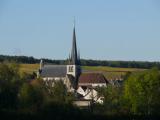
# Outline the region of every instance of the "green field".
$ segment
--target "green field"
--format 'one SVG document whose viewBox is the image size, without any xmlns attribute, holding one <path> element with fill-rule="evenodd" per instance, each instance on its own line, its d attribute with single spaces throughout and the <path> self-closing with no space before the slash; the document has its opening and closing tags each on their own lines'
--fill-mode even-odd
<svg viewBox="0 0 160 120">
<path fill-rule="evenodd" d="M 112 79 L 119 78 L 124 75 L 128 72 L 135 72 L 140 71 L 138 72 L 146 70 L 144 69 L 128 68 L 116 68 L 112 67 L 100 66 L 82 66 L 82 69 L 86 72 L 96 72 L 103 73 L 106 78 L 108 79 Z M 20 72 L 25 72 L 30 74 L 37 71 L 39 68 L 39 64 L 20 64 Z"/>
</svg>

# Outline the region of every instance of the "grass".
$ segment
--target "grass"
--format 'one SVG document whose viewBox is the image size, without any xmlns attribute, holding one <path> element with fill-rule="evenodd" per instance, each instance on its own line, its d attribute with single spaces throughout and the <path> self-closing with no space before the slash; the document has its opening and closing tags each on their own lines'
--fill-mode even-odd
<svg viewBox="0 0 160 120">
<path fill-rule="evenodd" d="M 104 76 L 108 79 L 113 79 L 120 78 L 126 74 L 128 72 L 135 72 L 140 71 L 138 72 L 143 71 L 146 69 L 131 68 L 121 68 L 115 67 L 101 66 L 83 66 L 82 69 L 89 72 L 98 72 L 103 73 Z"/>
<path fill-rule="evenodd" d="M 111 79 L 120 78 L 122 76 L 123 76 L 128 72 L 135 72 L 140 71 L 138 72 L 146 70 L 145 69 L 129 68 L 119 68 L 115 67 L 99 66 L 82 66 L 82 69 L 86 71 L 87 72 L 99 72 L 104 74 L 104 75 L 107 79 Z M 20 64 L 20 72 L 25 72 L 31 74 L 34 72 L 36 72 L 39 68 L 39 64 Z"/>
<path fill-rule="evenodd" d="M 20 72 L 24 72 L 29 74 L 33 74 L 31 73 L 38 71 L 39 67 L 39 64 L 20 64 Z"/>
<path fill-rule="evenodd" d="M 122 68 L 114 67 L 100 66 L 83 66 L 83 69 L 87 70 L 96 71 L 110 72 L 126 72 L 131 71 L 129 72 L 137 71 L 141 71 L 145 69 L 130 68 Z"/>
</svg>

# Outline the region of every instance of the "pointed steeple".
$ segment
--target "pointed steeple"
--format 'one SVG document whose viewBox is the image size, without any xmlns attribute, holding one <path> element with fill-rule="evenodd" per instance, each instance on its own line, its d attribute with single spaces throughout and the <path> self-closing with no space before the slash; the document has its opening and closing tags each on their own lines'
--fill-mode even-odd
<svg viewBox="0 0 160 120">
<path fill-rule="evenodd" d="M 73 37 L 72 46 L 71 57 L 71 61 L 73 65 L 78 65 L 77 51 L 76 39 L 75 26 L 74 24 L 73 33 Z"/>
</svg>

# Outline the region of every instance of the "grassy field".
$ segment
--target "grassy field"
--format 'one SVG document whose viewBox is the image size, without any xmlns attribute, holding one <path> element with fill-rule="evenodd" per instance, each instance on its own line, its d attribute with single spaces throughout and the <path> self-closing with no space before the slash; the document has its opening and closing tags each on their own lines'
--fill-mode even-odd
<svg viewBox="0 0 160 120">
<path fill-rule="evenodd" d="M 106 78 L 109 79 L 113 79 L 120 78 L 126 74 L 128 72 L 136 72 L 140 71 L 138 72 L 146 70 L 144 69 L 130 68 L 122 68 L 114 67 L 100 66 L 84 66 L 81 68 L 87 72 L 98 72 L 103 73 Z"/>
<path fill-rule="evenodd" d="M 83 66 L 83 69 L 86 70 L 98 71 L 111 72 L 115 71 L 116 72 L 124 72 L 131 71 L 129 72 L 136 71 L 141 71 L 145 69 L 130 68 L 122 68 L 114 67 L 100 66 Z"/>
<path fill-rule="evenodd" d="M 36 72 L 39 68 L 39 64 L 20 64 L 20 72 L 25 72 L 31 74 L 34 72 Z"/>
<path fill-rule="evenodd" d="M 128 72 L 135 72 L 140 71 L 138 72 L 146 70 L 144 69 L 128 68 L 116 68 L 112 67 L 100 66 L 82 66 L 82 69 L 86 72 L 98 72 L 103 73 L 106 78 L 108 79 L 112 79 L 119 78 L 124 75 Z M 39 68 L 39 64 L 20 64 L 20 70 L 21 72 L 25 72 L 30 74 L 37 71 Z"/>
</svg>

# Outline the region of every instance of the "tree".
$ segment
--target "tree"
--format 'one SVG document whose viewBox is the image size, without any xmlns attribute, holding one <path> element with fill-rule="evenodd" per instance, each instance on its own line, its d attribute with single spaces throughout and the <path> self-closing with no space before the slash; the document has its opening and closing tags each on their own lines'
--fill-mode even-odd
<svg viewBox="0 0 160 120">
<path fill-rule="evenodd" d="M 18 97 L 19 97 L 20 108 L 22 111 L 29 112 L 37 111 L 41 107 L 43 103 L 43 98 L 44 100 L 43 95 L 43 93 L 41 89 L 36 86 L 36 87 L 30 84 L 26 83 L 24 83 L 21 87 L 21 89 L 20 89 Z"/>
<path fill-rule="evenodd" d="M 50 96 L 53 101 L 57 103 L 64 104 L 69 104 L 73 101 L 74 97 L 72 93 L 68 93 L 67 90 L 67 89 L 62 80 L 54 82 L 54 85 L 49 88 L 50 90 L 49 89 L 50 93 Z"/>
<path fill-rule="evenodd" d="M 130 110 L 132 114 L 141 115 L 149 115 L 160 114 L 160 105 L 159 101 L 160 97 L 160 74 L 158 70 L 159 69 L 154 68 L 153 69 L 140 73 L 135 73 L 129 76 L 129 78 L 125 81 L 124 90 L 124 96 L 125 98 L 128 102 L 128 107 L 130 107 Z"/>
<path fill-rule="evenodd" d="M 19 73 L 19 66 L 14 63 L 10 64 L 4 63 L 0 63 L 0 108 L 3 109 L 12 109 L 16 107 L 17 105 L 17 96 L 19 88 L 20 81 L 21 79 L 18 73 Z"/>
<path fill-rule="evenodd" d="M 104 104 L 107 111 L 107 114 L 114 115 L 114 114 L 117 115 L 121 113 L 122 106 L 121 105 L 122 88 L 118 86 L 110 85 L 108 85 L 106 89 L 105 96 L 103 97 L 105 97 L 104 101 L 105 99 Z"/>
<path fill-rule="evenodd" d="M 117 115 L 122 114 L 124 110 L 123 109 L 122 102 L 123 104 L 122 97 L 122 86 L 118 86 L 110 85 L 110 84 L 106 86 L 108 87 L 99 87 L 95 89 L 98 91 L 98 95 L 101 96 L 105 97 L 104 98 L 104 100 L 103 105 L 98 105 L 97 107 L 97 104 L 95 109 L 94 107 L 94 111 L 95 111 L 99 114 L 115 115 Z"/>
</svg>

